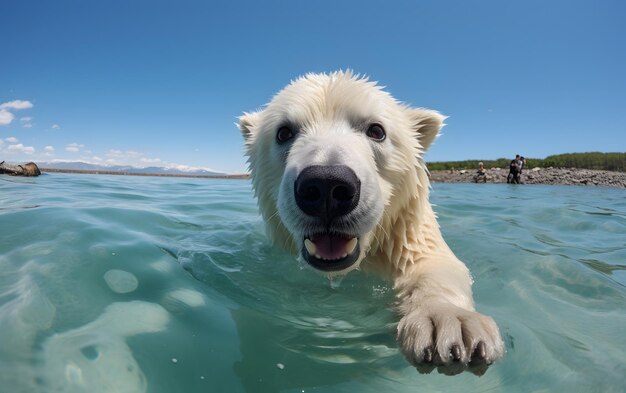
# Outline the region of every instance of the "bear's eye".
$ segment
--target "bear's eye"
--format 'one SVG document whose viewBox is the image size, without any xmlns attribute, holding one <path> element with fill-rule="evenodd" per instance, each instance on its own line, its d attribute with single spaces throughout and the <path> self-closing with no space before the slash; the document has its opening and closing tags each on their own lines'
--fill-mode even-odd
<svg viewBox="0 0 626 393">
<path fill-rule="evenodd" d="M 278 129 L 276 136 L 276 139 L 279 144 L 282 144 L 290 140 L 294 135 L 293 131 L 288 127 L 287 126 L 283 126 Z"/>
<path fill-rule="evenodd" d="M 386 139 L 386 135 L 385 131 L 381 125 L 375 123 L 370 125 L 366 132 L 366 135 L 370 138 L 376 141 L 380 142 Z"/>
</svg>

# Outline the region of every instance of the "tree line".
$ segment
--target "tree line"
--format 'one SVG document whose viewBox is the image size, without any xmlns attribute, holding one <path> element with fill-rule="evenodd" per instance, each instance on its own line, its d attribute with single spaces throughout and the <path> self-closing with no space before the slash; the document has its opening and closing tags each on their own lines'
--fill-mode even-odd
<svg viewBox="0 0 626 393">
<path fill-rule="evenodd" d="M 570 153 L 554 155 L 549 156 L 543 159 L 531 158 L 526 158 L 527 161 L 526 168 L 530 168 L 539 167 L 543 168 L 554 167 L 569 168 L 592 169 L 613 171 L 626 172 L 626 153 L 611 153 L 589 152 L 587 153 Z M 428 162 L 427 166 L 429 170 L 472 169 L 476 169 L 479 162 L 483 162 L 485 168 L 508 168 L 512 158 L 499 158 L 495 160 L 472 160 L 441 162 Z"/>
</svg>

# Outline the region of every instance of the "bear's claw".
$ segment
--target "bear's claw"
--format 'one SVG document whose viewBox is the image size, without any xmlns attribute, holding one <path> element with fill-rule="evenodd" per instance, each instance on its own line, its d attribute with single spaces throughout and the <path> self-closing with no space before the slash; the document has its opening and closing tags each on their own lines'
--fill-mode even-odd
<svg viewBox="0 0 626 393">
<path fill-rule="evenodd" d="M 486 356 L 486 349 L 484 341 L 480 341 L 476 347 L 471 357 L 471 361 L 478 361 L 485 360 Z"/>
<path fill-rule="evenodd" d="M 423 358 L 423 362 L 426 363 L 431 363 L 433 359 L 433 348 L 431 347 L 427 347 L 424 351 Z"/>
<path fill-rule="evenodd" d="M 456 344 L 452 346 L 451 350 L 451 354 L 454 361 L 460 361 L 461 359 L 461 349 L 459 345 Z"/>
<path fill-rule="evenodd" d="M 447 304 L 426 308 L 419 307 L 403 317 L 398 326 L 398 340 L 401 350 L 409 361 L 422 373 L 429 373 L 436 367 L 439 372 L 451 375 L 457 374 L 465 370 L 481 376 L 490 365 L 504 354 L 504 345 L 497 327 L 493 319 L 484 315 Z"/>
</svg>

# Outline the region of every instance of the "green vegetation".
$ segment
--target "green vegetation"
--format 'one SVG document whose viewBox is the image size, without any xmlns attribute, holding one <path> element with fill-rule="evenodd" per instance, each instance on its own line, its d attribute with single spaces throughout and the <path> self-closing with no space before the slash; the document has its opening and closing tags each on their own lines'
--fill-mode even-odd
<svg viewBox="0 0 626 393">
<path fill-rule="evenodd" d="M 626 153 L 610 153 L 591 152 L 587 153 L 571 153 L 548 156 L 544 159 L 527 158 L 527 163 L 526 168 L 543 167 L 541 168 L 554 167 L 571 168 L 592 169 L 613 171 L 626 172 Z M 442 162 L 429 162 L 427 165 L 429 170 L 474 169 L 478 168 L 478 162 L 483 162 L 485 168 L 491 168 L 498 167 L 503 169 L 508 168 L 509 164 L 513 157 L 509 158 L 501 158 L 494 160 L 473 160 Z"/>
</svg>

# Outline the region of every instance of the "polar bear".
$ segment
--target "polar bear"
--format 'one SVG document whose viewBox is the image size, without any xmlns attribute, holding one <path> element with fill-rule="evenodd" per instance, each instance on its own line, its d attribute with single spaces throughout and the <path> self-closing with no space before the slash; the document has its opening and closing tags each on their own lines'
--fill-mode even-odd
<svg viewBox="0 0 626 393">
<path fill-rule="evenodd" d="M 423 154 L 436 138 L 445 118 L 436 111 L 402 105 L 375 83 L 350 71 L 339 71 L 328 74 L 308 74 L 293 81 L 275 96 L 262 110 L 243 114 L 239 119 L 239 127 L 244 137 L 253 187 L 271 239 L 298 256 L 300 260 L 327 275 L 343 275 L 357 268 L 378 273 L 392 280 L 396 293 L 400 318 L 397 328 L 397 339 L 404 356 L 423 373 L 437 368 L 440 372 L 455 374 L 466 369 L 479 374 L 504 354 L 504 345 L 494 320 L 475 311 L 471 288 L 472 279 L 467 268 L 452 252 L 442 237 L 433 211 L 428 199 L 429 181 Z"/>
</svg>

